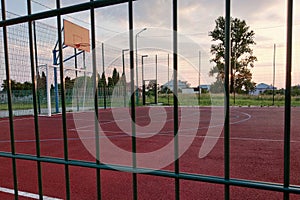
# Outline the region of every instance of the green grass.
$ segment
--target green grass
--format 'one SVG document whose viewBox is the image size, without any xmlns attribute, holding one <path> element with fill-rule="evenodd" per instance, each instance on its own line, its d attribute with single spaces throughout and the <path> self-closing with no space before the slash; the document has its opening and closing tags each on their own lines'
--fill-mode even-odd
<svg viewBox="0 0 300 200">
<path fill-rule="evenodd" d="M 234 97 L 232 94 L 230 97 L 230 105 L 233 106 L 273 106 L 273 99 L 272 95 L 261 95 L 257 96 L 251 95 L 241 95 L 239 94 L 235 96 L 235 100 L 234 102 Z M 200 97 L 200 106 L 212 106 L 210 105 L 220 106 L 224 105 L 224 95 L 222 94 L 201 94 Z M 195 105 L 194 101 L 195 97 L 198 101 L 198 95 L 192 94 L 179 94 L 179 99 L 179 104 L 182 105 L 188 106 Z M 164 94 L 160 94 L 158 98 L 158 102 L 162 103 L 165 105 L 173 105 L 173 96 L 171 93 L 169 96 L 169 102 L 168 99 L 168 95 Z M 285 102 L 285 98 L 284 95 L 276 95 L 274 99 L 274 106 L 284 106 Z M 299 96 L 297 97 L 292 97 L 292 106 L 300 106 L 300 98 Z M 149 99 L 152 102 L 154 102 L 154 97 L 148 97 L 147 100 Z M 180 96 L 185 96 L 181 102 L 180 100 L 181 100 Z M 195 103 L 198 105 L 198 102 Z M 193 101 L 190 100 L 193 99 Z"/>
<path fill-rule="evenodd" d="M 242 106 L 283 106 L 285 105 L 285 96 L 283 95 L 276 95 L 274 98 L 274 105 L 273 104 L 273 96 L 271 95 L 260 95 L 256 96 L 250 95 L 237 95 L 235 101 L 235 105 L 234 103 L 234 99 L 232 95 L 230 101 L 231 101 L 231 105 Z M 298 97 L 292 97 L 292 103 L 291 101 L 292 106 L 300 106 L 300 98 Z"/>
<path fill-rule="evenodd" d="M 273 106 L 273 99 L 272 95 L 260 95 L 256 96 L 252 95 L 241 95 L 239 94 L 235 96 L 235 104 L 234 101 L 234 97 L 232 94 L 230 97 L 230 105 L 233 106 Z M 218 106 L 224 106 L 224 94 L 200 94 L 200 106 L 209 106 L 213 105 Z M 199 104 L 198 94 L 178 94 L 179 104 L 181 106 L 198 106 Z M 173 106 L 173 95 L 159 94 L 158 97 L 158 103 L 164 105 L 168 105 Z M 31 102 L 21 103 L 13 102 L 13 110 L 22 110 L 33 109 L 33 106 Z M 276 95 L 274 101 L 274 106 L 284 106 L 285 102 L 285 99 L 284 95 Z M 297 97 L 292 97 L 292 106 L 300 106 L 300 96 L 295 96 Z M 154 103 L 154 96 L 147 96 L 146 101 L 147 105 Z M 8 106 L 7 103 L 0 103 L 0 110 L 8 110 Z M 103 98 L 99 98 L 99 107 L 104 107 L 104 102 Z M 110 108 L 111 104 L 110 97 L 105 100 L 107 101 L 106 106 Z M 73 102 L 70 101 L 66 101 L 66 106 L 71 107 Z M 118 106 L 123 107 L 123 102 L 121 99 L 119 104 L 113 106 Z M 45 108 L 47 107 L 46 103 L 41 104 L 41 108 Z M 138 106 L 142 106 L 142 100 L 140 97 Z M 53 109 L 55 106 L 54 102 L 52 102 Z M 127 106 L 130 106 L 130 103 L 127 102 Z"/>
</svg>

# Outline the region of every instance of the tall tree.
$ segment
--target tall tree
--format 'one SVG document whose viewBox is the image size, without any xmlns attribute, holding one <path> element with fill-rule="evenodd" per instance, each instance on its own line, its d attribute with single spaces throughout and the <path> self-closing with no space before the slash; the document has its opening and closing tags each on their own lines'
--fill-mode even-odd
<svg viewBox="0 0 300 200">
<path fill-rule="evenodd" d="M 37 88 L 42 90 L 46 90 L 46 76 L 44 72 L 42 72 L 42 76 L 40 78 L 40 75 L 38 75 L 37 82 Z"/>
<path fill-rule="evenodd" d="M 3 82 L 1 86 L 3 89 L 3 91 L 7 91 L 8 89 L 8 82 L 5 78 L 5 80 L 3 80 Z"/>
<path fill-rule="evenodd" d="M 27 82 L 21 83 L 14 80 L 11 80 L 11 90 L 31 90 L 32 88 L 32 83 L 25 81 Z M 1 86 L 3 89 L 3 91 L 7 91 L 8 89 L 8 84 L 7 80 L 3 80 L 3 82 Z"/>
<path fill-rule="evenodd" d="M 99 88 L 103 88 L 106 87 L 107 84 L 106 79 L 105 73 L 103 72 L 101 76 L 101 80 L 99 77 L 100 76 L 98 73 L 99 83 L 98 81 L 98 86 Z"/>
<path fill-rule="evenodd" d="M 115 85 L 113 86 L 117 85 L 118 82 L 120 78 L 119 75 L 119 71 L 118 73 L 116 68 L 114 68 L 112 76 L 113 85 Z"/>
<path fill-rule="evenodd" d="M 71 79 L 71 78 L 67 76 L 65 79 L 65 89 L 73 89 L 75 81 L 75 79 Z"/>
<path fill-rule="evenodd" d="M 112 77 L 108 77 L 108 86 L 109 88 L 113 88 L 114 86 L 114 82 Z"/>
<path fill-rule="evenodd" d="M 238 93 L 247 93 L 253 90 L 256 84 L 252 80 L 252 74 L 250 68 L 254 67 L 254 62 L 258 60 L 253 54 L 253 50 L 251 47 L 256 44 L 254 40 L 254 36 L 255 34 L 246 23 L 245 20 L 241 20 L 237 18 L 231 18 L 231 53 L 230 86 L 230 91 L 231 93 L 235 91 Z M 225 21 L 224 17 L 220 17 L 215 21 L 216 25 L 213 31 L 209 32 L 209 36 L 211 36 L 214 43 L 211 46 L 211 52 L 214 57 L 210 61 L 216 64 L 209 72 L 212 77 L 216 74 L 217 82 L 224 82 L 225 53 Z"/>
</svg>

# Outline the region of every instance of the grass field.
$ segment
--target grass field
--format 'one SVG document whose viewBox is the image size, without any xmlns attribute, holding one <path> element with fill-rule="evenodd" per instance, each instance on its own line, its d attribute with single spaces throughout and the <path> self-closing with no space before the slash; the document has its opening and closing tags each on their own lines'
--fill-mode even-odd
<svg viewBox="0 0 300 200">
<path fill-rule="evenodd" d="M 285 102 L 284 99 L 284 95 L 276 95 L 274 99 L 274 105 L 273 104 L 273 95 L 260 95 L 256 96 L 252 95 L 243 95 L 237 94 L 235 97 L 231 94 L 230 101 L 230 106 L 259 106 L 263 107 L 267 106 L 284 106 Z M 179 104 L 183 106 L 198 106 L 200 101 L 200 106 L 209 106 L 211 105 L 220 106 L 224 105 L 224 94 L 201 94 L 199 102 L 198 95 L 192 94 L 178 94 L 179 100 Z M 165 94 L 158 94 L 158 103 L 165 105 L 173 105 L 173 95 L 169 93 L 169 96 Z M 26 102 L 13 102 L 13 110 L 20 110 L 33 109 L 32 102 L 28 101 Z M 292 106 L 300 106 L 300 96 L 295 96 L 297 97 L 292 97 Z M 146 101 L 147 105 L 154 104 L 154 96 L 147 96 Z M 8 110 L 8 106 L 7 103 L 0 103 L 0 110 Z M 72 106 L 72 101 L 69 97 L 69 101 L 67 98 L 66 104 L 67 108 Z M 99 107 L 104 107 L 104 102 L 103 98 L 99 98 Z M 110 97 L 107 97 L 106 102 L 106 106 L 109 107 L 111 106 Z M 47 108 L 46 102 L 40 104 L 40 108 Z M 139 102 L 139 106 L 142 106 L 142 100 L 140 97 Z M 56 107 L 54 101 L 52 101 L 52 108 Z"/>
<path fill-rule="evenodd" d="M 273 96 L 271 95 L 261 95 L 257 96 L 251 95 L 237 95 L 235 96 L 235 100 L 234 102 L 234 97 L 232 94 L 230 97 L 230 105 L 233 106 L 273 106 Z M 223 105 L 223 101 L 224 95 L 222 95 L 214 94 L 213 96 L 209 94 L 201 94 L 200 97 L 200 106 L 208 106 L 212 105 L 212 100 L 214 101 L 213 105 Z M 173 96 L 171 95 L 170 94 L 168 99 L 168 95 L 159 95 L 159 100 L 157 100 L 165 105 L 173 105 Z M 285 103 L 284 98 L 285 100 L 284 95 L 276 95 L 274 99 L 274 106 L 284 106 Z M 292 97 L 292 106 L 300 106 L 300 97 L 298 96 L 296 97 Z M 187 99 L 189 99 L 188 96 L 192 97 L 196 95 L 186 95 Z M 153 101 L 155 100 L 151 99 L 149 99 Z"/>
</svg>

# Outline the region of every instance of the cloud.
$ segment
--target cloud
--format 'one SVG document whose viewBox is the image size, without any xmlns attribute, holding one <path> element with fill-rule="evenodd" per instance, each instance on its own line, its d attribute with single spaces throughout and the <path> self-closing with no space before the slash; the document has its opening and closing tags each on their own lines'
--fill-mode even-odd
<svg viewBox="0 0 300 200">
<path fill-rule="evenodd" d="M 260 58 L 260 62 L 264 60 L 263 50 L 267 47 L 275 43 L 279 45 L 285 44 L 286 32 L 286 1 L 276 0 L 232 0 L 231 7 L 232 16 L 246 20 L 246 22 L 255 33 L 255 40 L 257 44 L 255 48 L 262 52 L 262 55 L 256 55 Z M 225 0 L 178 0 L 178 23 L 179 33 L 191 38 L 210 56 L 209 47 L 210 49 L 211 39 L 208 34 L 215 26 L 215 20 L 220 16 L 225 15 Z M 138 0 L 133 3 L 134 7 L 134 29 L 140 30 L 142 28 L 146 27 L 149 29 L 153 27 L 164 29 L 172 29 L 172 0 Z M 106 40 L 116 34 L 128 31 L 128 3 L 117 5 L 109 7 L 96 9 L 96 19 L 98 40 Z M 88 11 L 71 15 L 80 19 L 86 21 L 85 27 L 89 27 L 90 20 Z M 68 6 L 80 3 L 87 2 L 87 0 L 63 0 L 60 6 Z M 294 22 L 299 21 L 300 16 L 296 11 L 300 9 L 300 3 L 295 2 L 294 7 Z M 34 0 L 51 8 L 57 7 L 53 1 L 43 0 Z M 12 12 L 21 12 L 19 7 L 15 6 L 14 1 L 8 1 L 7 3 Z M 140 36 L 143 37 L 150 37 L 150 31 L 147 31 Z M 295 35 L 299 34 L 299 27 L 294 26 Z M 33 3 L 37 9 L 45 10 Z M 54 24 L 56 24 L 55 18 L 52 18 Z M 155 33 L 159 36 L 161 33 Z M 299 39 L 296 36 L 295 41 Z"/>
</svg>

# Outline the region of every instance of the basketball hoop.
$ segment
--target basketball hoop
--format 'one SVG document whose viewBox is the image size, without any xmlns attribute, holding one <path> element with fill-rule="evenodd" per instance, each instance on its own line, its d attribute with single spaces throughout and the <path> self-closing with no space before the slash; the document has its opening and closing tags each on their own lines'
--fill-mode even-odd
<svg viewBox="0 0 300 200">
<path fill-rule="evenodd" d="M 88 43 L 76 43 L 75 42 L 74 47 L 78 49 L 84 50 L 91 45 Z"/>
<path fill-rule="evenodd" d="M 91 45 L 88 43 L 76 43 L 74 44 L 75 48 L 79 49 L 82 48 L 88 47 Z"/>
<path fill-rule="evenodd" d="M 63 24 L 64 22 L 64 44 L 67 46 L 72 47 L 76 49 L 83 50 L 83 51 L 90 52 L 90 41 L 89 30 L 85 28 L 73 23 L 69 21 L 64 19 Z"/>
</svg>

